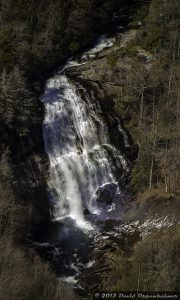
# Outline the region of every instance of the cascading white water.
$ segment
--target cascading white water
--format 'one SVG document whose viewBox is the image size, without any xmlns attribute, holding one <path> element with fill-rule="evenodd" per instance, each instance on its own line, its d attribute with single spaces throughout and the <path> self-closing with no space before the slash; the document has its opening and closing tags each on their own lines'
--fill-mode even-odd
<svg viewBox="0 0 180 300">
<path fill-rule="evenodd" d="M 84 226 L 84 209 L 88 209 L 91 213 L 98 213 L 96 201 L 96 192 L 98 188 L 108 183 L 116 182 L 112 169 L 112 163 L 107 148 L 111 148 L 114 159 L 126 169 L 127 165 L 123 156 L 114 148 L 110 144 L 108 130 L 101 116 L 101 111 L 97 101 L 93 101 L 87 96 L 86 102 L 82 100 L 77 88 L 72 84 L 64 74 L 65 69 L 78 63 L 70 61 L 60 72 L 47 82 L 46 89 L 42 100 L 45 106 L 45 117 L 43 129 L 44 133 L 45 149 L 49 156 L 50 164 L 50 171 L 48 183 L 53 209 L 53 217 L 57 219 L 64 217 L 70 217 L 74 219 L 79 226 Z M 97 53 L 102 47 L 102 39 L 97 48 Z M 96 53 L 95 48 L 93 48 L 92 53 Z"/>
</svg>

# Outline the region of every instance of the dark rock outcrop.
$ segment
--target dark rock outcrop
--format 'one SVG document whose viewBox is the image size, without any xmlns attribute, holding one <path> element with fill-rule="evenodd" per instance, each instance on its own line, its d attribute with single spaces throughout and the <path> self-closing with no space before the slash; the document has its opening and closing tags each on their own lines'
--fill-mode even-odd
<svg viewBox="0 0 180 300">
<path fill-rule="evenodd" d="M 108 183 L 103 186 L 99 187 L 97 191 L 96 192 L 97 198 L 97 202 L 100 206 L 105 205 L 111 205 L 116 194 L 117 190 L 117 184 L 113 183 Z"/>
</svg>

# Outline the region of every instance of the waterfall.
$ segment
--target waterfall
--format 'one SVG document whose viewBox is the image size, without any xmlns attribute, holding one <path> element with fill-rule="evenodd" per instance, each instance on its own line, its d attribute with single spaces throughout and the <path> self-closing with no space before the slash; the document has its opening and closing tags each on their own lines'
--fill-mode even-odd
<svg viewBox="0 0 180 300">
<path fill-rule="evenodd" d="M 48 183 L 51 203 L 53 208 L 52 213 L 53 218 L 58 219 L 70 217 L 81 227 L 85 226 L 84 211 L 85 209 L 93 214 L 97 214 L 101 213 L 97 203 L 97 189 L 109 183 L 117 183 L 117 179 L 115 178 L 113 161 L 122 168 L 127 169 L 127 162 L 121 153 L 110 144 L 108 129 L 102 117 L 102 112 L 98 101 L 94 101 L 93 96 L 87 95 L 85 101 L 82 98 L 77 87 L 70 82 L 64 72 L 64 70 L 72 65 L 78 65 L 78 62 L 69 61 L 56 75 L 47 82 L 45 92 L 42 99 L 45 107 L 45 118 L 43 126 L 44 139 L 45 143 L 45 150 L 49 157 L 50 165 Z M 94 55 L 103 48 L 102 42 L 105 48 L 112 44 L 101 39 L 96 47 L 89 51 L 88 58 L 91 53 Z M 118 186 L 116 193 L 120 193 Z"/>
</svg>

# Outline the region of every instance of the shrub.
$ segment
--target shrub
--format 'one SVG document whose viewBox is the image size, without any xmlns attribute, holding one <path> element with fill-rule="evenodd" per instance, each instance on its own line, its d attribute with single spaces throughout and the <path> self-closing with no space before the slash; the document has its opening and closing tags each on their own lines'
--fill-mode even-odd
<svg viewBox="0 0 180 300">
<path fill-rule="evenodd" d="M 12 242 L 5 234 L 0 241 L 0 254 L 1 252 L 0 261 L 0 299 L 7 300 L 71 300 L 75 299 L 73 291 L 68 286 L 68 288 L 61 283 L 57 281 L 55 277 L 50 270 L 48 265 L 40 261 L 40 259 L 35 256 L 31 259 L 24 256 L 24 252 L 18 248 L 15 247 Z"/>
</svg>

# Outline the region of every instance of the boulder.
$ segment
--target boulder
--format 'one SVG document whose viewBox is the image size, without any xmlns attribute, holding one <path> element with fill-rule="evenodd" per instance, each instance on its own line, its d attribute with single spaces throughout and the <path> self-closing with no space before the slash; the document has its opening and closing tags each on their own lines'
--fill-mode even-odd
<svg viewBox="0 0 180 300">
<path fill-rule="evenodd" d="M 113 241 L 109 240 L 104 241 L 103 243 L 99 245 L 99 249 L 102 250 L 108 250 L 112 248 L 113 246 Z"/>
<path fill-rule="evenodd" d="M 96 192 L 97 198 L 97 203 L 101 206 L 103 204 L 107 205 L 111 205 L 116 194 L 117 190 L 117 184 L 113 183 L 108 183 L 103 186 L 99 187 Z"/>
<path fill-rule="evenodd" d="M 91 214 L 90 212 L 87 208 L 85 209 L 84 210 L 84 214 L 85 216 Z"/>
</svg>

